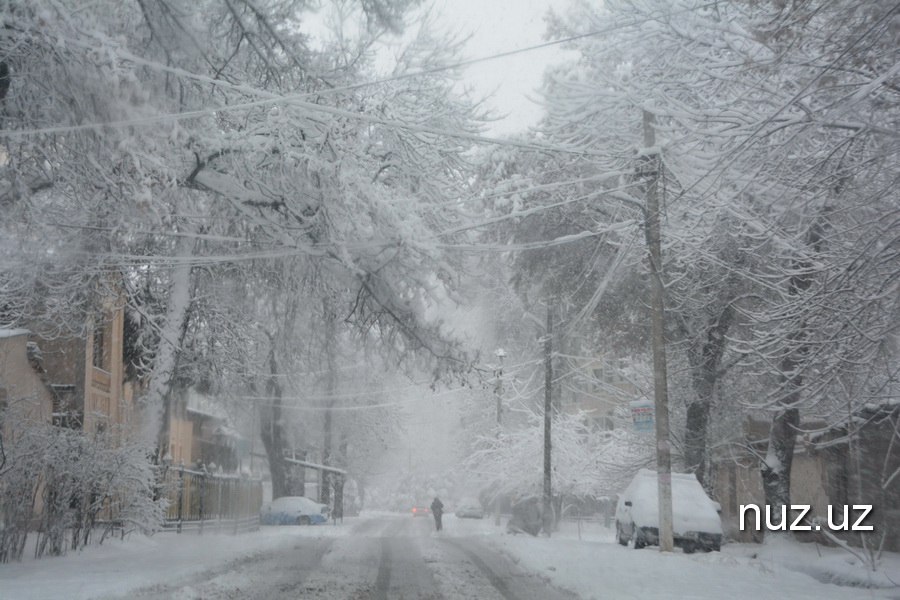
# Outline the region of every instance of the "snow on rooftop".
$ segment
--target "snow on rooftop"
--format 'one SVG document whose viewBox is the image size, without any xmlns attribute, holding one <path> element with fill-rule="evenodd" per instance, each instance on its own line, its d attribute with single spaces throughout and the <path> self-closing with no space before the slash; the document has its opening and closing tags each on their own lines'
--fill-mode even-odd
<svg viewBox="0 0 900 600">
<path fill-rule="evenodd" d="M 227 412 L 209 396 L 200 393 L 193 389 L 187 390 L 187 410 L 196 414 L 202 415 L 226 422 L 230 422 Z"/>
<path fill-rule="evenodd" d="M 29 330 L 22 328 L 4 328 L 0 327 L 0 339 L 15 337 L 19 336 L 30 335 L 31 332 Z"/>
</svg>

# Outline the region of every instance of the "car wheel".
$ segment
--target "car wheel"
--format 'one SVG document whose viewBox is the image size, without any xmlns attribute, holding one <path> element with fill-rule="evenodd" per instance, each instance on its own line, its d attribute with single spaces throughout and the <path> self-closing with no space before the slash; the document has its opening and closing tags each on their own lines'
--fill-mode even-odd
<svg viewBox="0 0 900 600">
<path fill-rule="evenodd" d="M 299 525 L 310 525 L 311 523 L 310 519 L 309 517 L 304 515 L 299 517 L 298 522 Z"/>
<path fill-rule="evenodd" d="M 638 527 L 635 527 L 632 535 L 633 545 L 634 549 L 641 549 L 646 546 L 646 542 L 643 536 L 642 529 Z"/>
<path fill-rule="evenodd" d="M 684 542 L 682 545 L 683 552 L 686 554 L 693 554 L 696 550 L 694 543 L 690 542 Z"/>
<path fill-rule="evenodd" d="M 705 548 L 706 552 L 713 551 L 719 552 L 721 549 L 721 544 L 718 542 L 716 542 Z"/>
<path fill-rule="evenodd" d="M 621 527 L 617 522 L 616 526 L 616 530 L 617 540 L 620 545 L 624 546 L 628 546 L 628 539 L 624 535 L 622 531 Z"/>
</svg>

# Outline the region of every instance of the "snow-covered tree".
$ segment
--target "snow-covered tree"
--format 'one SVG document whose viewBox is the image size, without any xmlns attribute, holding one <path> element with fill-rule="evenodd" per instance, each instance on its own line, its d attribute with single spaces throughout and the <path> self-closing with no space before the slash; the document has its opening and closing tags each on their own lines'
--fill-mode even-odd
<svg viewBox="0 0 900 600">
<path fill-rule="evenodd" d="M 889 49 L 896 46 L 891 3 L 754 3 L 646 2 L 608 2 L 599 10 L 583 2 L 552 25 L 556 33 L 611 29 L 602 36 L 588 36 L 573 43 L 582 59 L 547 76 L 547 132 L 551 139 L 597 153 L 584 159 L 599 174 L 634 170 L 641 110 L 653 113 L 664 176 L 664 251 L 669 284 L 671 340 L 682 340 L 695 400 L 688 400 L 685 458 L 691 468 L 704 464 L 706 419 L 718 379 L 743 356 L 739 367 L 758 374 L 763 398 L 745 408 L 770 413 L 773 423 L 769 455 L 761 464 L 768 502 L 777 505 L 789 503 L 790 464 L 801 410 L 833 416 L 842 385 L 861 380 L 876 381 L 880 390 L 896 386 L 896 374 L 884 369 L 895 354 L 896 303 L 886 299 L 885 274 L 896 270 L 890 236 L 885 236 L 884 216 L 896 213 L 894 187 L 896 136 L 882 126 L 896 119 L 896 61 Z M 870 280 L 860 273 L 886 261 L 893 264 Z"/>
</svg>

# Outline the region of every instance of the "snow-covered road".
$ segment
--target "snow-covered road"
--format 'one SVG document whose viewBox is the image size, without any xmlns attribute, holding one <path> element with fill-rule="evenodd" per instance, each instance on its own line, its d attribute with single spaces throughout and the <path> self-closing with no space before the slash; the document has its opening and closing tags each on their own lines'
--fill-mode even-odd
<svg viewBox="0 0 900 600">
<path fill-rule="evenodd" d="M 387 513 L 369 513 L 341 524 L 312 527 L 265 527 L 260 531 L 237 536 L 224 534 L 184 535 L 166 534 L 106 542 L 69 555 L 0 566 L 0 600 L 82 600 L 136 598 L 142 600 L 234 599 L 389 600 L 513 600 L 603 600 L 623 598 L 714 598 L 757 599 L 777 596 L 813 600 L 896 599 L 900 555 L 886 554 L 878 572 L 871 572 L 850 554 L 839 549 L 774 539 L 763 545 L 727 544 L 721 553 L 685 555 L 679 552 L 662 554 L 654 549 L 636 550 L 616 545 L 612 530 L 597 523 L 564 523 L 553 538 L 507 535 L 491 519 L 473 520 L 446 515 L 444 532 L 434 533 L 432 520 Z"/>
<path fill-rule="evenodd" d="M 434 533 L 432 520 L 393 515 L 381 515 L 360 520 L 351 525 L 345 536 L 297 537 L 293 544 L 282 544 L 276 549 L 258 552 L 180 581 L 145 587 L 129 593 L 128 597 L 150 600 L 202 598 L 206 600 L 242 599 L 285 599 L 306 598 L 318 600 L 359 599 L 411 599 L 476 598 L 482 600 L 571 600 L 574 596 L 554 588 L 544 579 L 523 570 L 474 535 L 457 532 Z"/>
</svg>

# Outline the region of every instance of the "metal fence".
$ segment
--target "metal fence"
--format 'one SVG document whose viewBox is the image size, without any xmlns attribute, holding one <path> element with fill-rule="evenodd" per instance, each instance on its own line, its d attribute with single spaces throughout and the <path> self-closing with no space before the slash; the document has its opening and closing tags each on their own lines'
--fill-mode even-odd
<svg viewBox="0 0 900 600">
<path fill-rule="evenodd" d="M 261 480 L 233 475 L 221 475 L 179 467 L 169 467 L 163 475 L 163 485 L 168 495 L 169 503 L 163 529 L 173 530 L 179 533 L 186 530 L 199 531 L 221 531 L 237 533 L 259 529 L 259 512 L 262 502 L 263 493 Z"/>
</svg>

